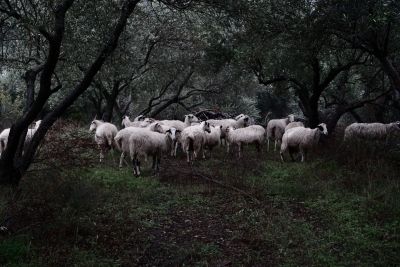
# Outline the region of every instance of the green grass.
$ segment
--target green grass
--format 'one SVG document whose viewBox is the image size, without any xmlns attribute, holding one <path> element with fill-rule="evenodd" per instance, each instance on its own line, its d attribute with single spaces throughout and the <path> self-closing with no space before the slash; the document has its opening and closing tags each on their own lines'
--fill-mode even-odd
<svg viewBox="0 0 400 267">
<path fill-rule="evenodd" d="M 68 175 L 51 185 L 47 185 L 49 178 L 37 180 L 33 179 L 22 187 L 23 196 L 16 204 L 23 215 L 16 234 L 10 234 L 2 237 L 0 243 L 0 262 L 6 266 L 52 266 L 56 265 L 81 266 L 134 266 L 138 265 L 167 266 L 211 266 L 231 264 L 237 266 L 394 266 L 400 262 L 400 202 L 398 168 L 390 161 L 381 161 L 377 164 L 366 163 L 362 165 L 343 164 L 340 160 L 315 159 L 307 164 L 278 162 L 276 155 L 261 158 L 252 152 L 248 162 L 240 162 L 217 154 L 215 159 L 196 163 L 195 168 L 211 178 L 240 189 L 259 201 L 255 201 L 244 194 L 176 172 L 176 177 L 169 177 L 167 170 L 159 177 L 150 176 L 134 177 L 129 170 L 119 170 L 113 167 L 100 167 L 70 171 Z M 180 169 L 186 166 L 183 162 L 177 165 Z M 6 207 L 4 197 L 0 207 Z"/>
</svg>

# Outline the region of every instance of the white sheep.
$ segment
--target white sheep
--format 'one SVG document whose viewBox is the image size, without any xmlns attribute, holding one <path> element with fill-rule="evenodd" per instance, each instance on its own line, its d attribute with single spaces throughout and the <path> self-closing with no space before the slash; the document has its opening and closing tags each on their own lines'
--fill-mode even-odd
<svg viewBox="0 0 400 267">
<path fill-rule="evenodd" d="M 171 156 L 176 156 L 176 152 L 179 140 L 181 135 L 180 136 L 181 131 L 174 128 L 175 127 L 170 127 L 162 124 L 158 122 L 155 122 L 147 127 L 147 129 L 148 129 L 155 132 L 164 133 L 164 134 L 168 132 L 169 131 L 171 131 L 172 136 L 174 136 L 173 141 L 173 145 L 171 148 Z"/>
<path fill-rule="evenodd" d="M 150 131 L 146 128 L 130 127 L 127 127 L 117 132 L 116 136 L 114 138 L 115 143 L 116 147 L 121 153 L 119 164 L 119 167 L 122 168 L 123 166 L 123 161 L 125 157 L 125 155 L 130 153 L 129 143 L 129 139 L 131 135 L 139 132 L 146 131 Z"/>
<path fill-rule="evenodd" d="M 209 122 L 203 121 L 200 125 L 190 126 L 184 129 L 181 134 L 181 141 L 183 150 L 186 152 L 187 158 L 187 162 L 192 162 L 197 156 L 203 150 L 206 138 L 206 132 L 211 133 Z M 192 152 L 192 157 L 191 155 Z"/>
<path fill-rule="evenodd" d="M 100 162 L 102 162 L 103 161 L 105 152 L 106 152 L 113 147 L 113 141 L 118 131 L 116 126 L 110 123 L 101 121 L 102 120 L 93 120 L 90 125 L 89 131 L 91 132 L 95 131 L 95 141 L 97 144 L 100 150 Z"/>
<path fill-rule="evenodd" d="M 287 117 L 282 119 L 273 119 L 268 122 L 266 130 L 267 132 L 267 139 L 268 143 L 267 147 L 267 151 L 269 151 L 269 147 L 270 141 L 274 141 L 274 151 L 276 151 L 277 143 L 280 142 L 285 131 L 285 127 L 290 123 L 294 121 L 294 114 L 293 116 L 292 114 Z"/>
<path fill-rule="evenodd" d="M 321 135 L 327 135 L 328 131 L 325 123 L 321 123 L 314 129 L 307 128 L 301 127 L 297 127 L 287 130 L 284 134 L 282 138 L 282 143 L 280 151 L 280 155 L 283 162 L 284 158 L 283 156 L 284 152 L 288 151 L 293 161 L 294 161 L 293 154 L 295 152 L 300 151 L 301 155 L 301 160 L 303 163 L 306 159 L 306 156 L 309 149 L 313 149 L 318 145 Z"/>
<path fill-rule="evenodd" d="M 8 129 L 4 129 L 0 134 L 0 157 L 2 153 L 3 153 L 7 146 L 8 138 L 10 132 L 10 128 L 6 128 Z"/>
<path fill-rule="evenodd" d="M 10 131 L 10 128 L 6 128 L 8 129 L 4 129 L 0 134 L 0 156 L 6 148 L 7 147 L 8 139 Z M 41 120 L 39 120 L 35 122 L 35 127 L 31 129 L 28 129 L 25 139 L 24 145 L 27 145 L 30 141 L 35 133 L 39 127 L 41 122 Z"/>
<path fill-rule="evenodd" d="M 289 129 L 297 127 L 305 127 L 304 123 L 303 123 L 299 121 L 297 122 L 290 122 L 285 128 L 285 132 Z"/>
<path fill-rule="evenodd" d="M 144 157 L 146 161 L 148 156 L 153 156 L 153 165 L 152 167 L 155 173 L 159 171 L 159 166 L 162 154 L 165 152 L 170 151 L 173 145 L 173 142 L 176 138 L 175 134 L 176 128 L 171 128 L 164 133 L 154 132 L 148 130 L 146 131 L 136 132 L 131 135 L 129 139 L 129 146 L 130 154 L 133 165 L 133 169 L 134 175 L 140 176 L 140 162 L 139 157 Z"/>
<path fill-rule="evenodd" d="M 206 137 L 203 152 L 203 158 L 205 158 L 205 149 L 209 150 L 210 158 L 211 156 L 211 152 L 213 148 L 219 146 L 221 143 L 221 138 L 222 126 L 216 126 L 218 127 L 212 126 L 210 128 L 210 133 L 206 133 L 205 136 Z"/>
<path fill-rule="evenodd" d="M 400 132 L 400 121 L 386 124 L 380 123 L 354 123 L 346 127 L 344 137 L 345 142 L 352 140 L 360 139 L 373 140 L 384 140 L 388 141 L 391 135 L 397 132 Z"/>
<path fill-rule="evenodd" d="M 246 115 L 241 116 L 242 114 L 236 117 L 240 117 L 237 120 L 233 119 L 227 119 L 217 120 L 211 119 L 206 121 L 212 126 L 222 126 L 221 139 L 224 140 L 225 140 L 226 130 L 228 127 L 232 127 L 236 129 L 246 127 L 248 126 L 250 118 Z"/>
<path fill-rule="evenodd" d="M 262 146 L 265 141 L 265 130 L 263 126 L 257 125 L 253 125 L 243 128 L 235 129 L 232 127 L 228 127 L 226 130 L 227 150 L 229 153 L 229 150 L 232 145 L 238 145 L 238 158 L 242 157 L 241 156 L 241 150 L 243 144 L 255 144 L 258 151 L 261 151 Z"/>
</svg>

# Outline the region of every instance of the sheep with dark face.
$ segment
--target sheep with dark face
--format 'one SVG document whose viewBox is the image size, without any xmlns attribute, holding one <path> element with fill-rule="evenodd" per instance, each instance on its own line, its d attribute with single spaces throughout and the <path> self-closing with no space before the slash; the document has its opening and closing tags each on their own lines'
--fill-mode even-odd
<svg viewBox="0 0 400 267">
<path fill-rule="evenodd" d="M 153 169 L 156 174 L 159 170 L 159 166 L 161 159 L 163 153 L 171 151 L 173 143 L 176 138 L 175 134 L 176 130 L 175 128 L 170 128 L 164 133 L 155 132 L 147 130 L 143 131 L 139 131 L 134 133 L 130 135 L 129 140 L 129 150 L 133 165 L 133 169 L 134 175 L 140 176 L 141 172 L 140 167 L 140 162 L 139 158 L 143 156 L 146 161 L 148 156 L 153 156 Z"/>
<path fill-rule="evenodd" d="M 380 123 L 354 123 L 346 127 L 344 137 L 344 141 L 349 141 L 353 140 L 354 141 L 358 139 L 373 140 L 384 140 L 388 141 L 391 136 L 396 133 L 400 133 L 400 121 L 386 124 Z"/>
<path fill-rule="evenodd" d="M 282 141 L 282 137 L 285 132 L 285 127 L 290 123 L 294 121 L 294 115 L 289 115 L 288 117 L 281 119 L 273 119 L 268 121 L 266 130 L 267 132 L 267 140 L 268 142 L 267 147 L 267 151 L 269 151 L 269 147 L 270 141 L 274 141 L 274 151 L 276 151 L 277 143 Z"/>
<path fill-rule="evenodd" d="M 192 162 L 199 154 L 204 148 L 205 143 L 206 139 L 206 132 L 211 133 L 209 122 L 203 121 L 200 125 L 190 126 L 184 129 L 181 134 L 181 139 L 182 147 L 184 151 L 187 155 L 187 162 Z"/>
<path fill-rule="evenodd" d="M 175 138 L 173 138 L 173 144 L 171 148 L 171 156 L 176 156 L 176 152 L 179 140 L 180 140 L 181 132 L 181 131 L 174 128 L 175 127 L 170 127 L 162 124 L 158 122 L 156 122 L 147 127 L 149 129 L 152 131 L 166 134 L 169 130 L 171 133 Z"/>
<path fill-rule="evenodd" d="M 299 151 L 300 151 L 301 155 L 301 161 L 303 162 L 305 161 L 308 150 L 315 148 L 318 145 L 321 135 L 327 135 L 328 133 L 327 128 L 325 123 L 321 123 L 314 129 L 307 128 L 301 127 L 297 127 L 287 130 L 284 134 L 282 138 L 282 143 L 281 147 L 280 154 L 282 161 L 284 161 L 284 154 L 287 150 L 294 162 L 293 153 Z"/>
<path fill-rule="evenodd" d="M 100 157 L 99 161 L 102 162 L 104 158 L 104 154 L 113 147 L 113 141 L 118 131 L 116 126 L 110 123 L 105 122 L 98 120 L 93 120 L 90 125 L 89 131 L 91 132 L 95 131 L 95 141 L 97 144 L 100 150 Z"/>
<path fill-rule="evenodd" d="M 208 123 L 212 126 L 213 126 L 217 127 L 222 126 L 221 137 L 222 140 L 225 140 L 226 134 L 226 129 L 229 127 L 235 128 L 235 129 L 247 127 L 249 124 L 250 119 L 249 116 L 241 114 L 242 115 L 237 116 L 238 120 L 232 119 L 225 119 L 217 120 L 213 119 L 207 120 Z"/>
</svg>

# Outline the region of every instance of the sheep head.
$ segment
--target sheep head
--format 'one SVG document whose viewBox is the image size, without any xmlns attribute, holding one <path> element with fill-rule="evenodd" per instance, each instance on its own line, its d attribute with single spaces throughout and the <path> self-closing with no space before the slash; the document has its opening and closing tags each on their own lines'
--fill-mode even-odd
<svg viewBox="0 0 400 267">
<path fill-rule="evenodd" d="M 287 116 L 287 117 L 289 121 L 290 122 L 288 123 L 293 122 L 295 121 L 295 117 L 294 114 L 291 114 Z"/>
<path fill-rule="evenodd" d="M 129 116 L 125 115 L 126 116 L 123 116 L 121 123 L 122 126 L 126 127 L 127 125 L 130 121 Z"/>
<path fill-rule="evenodd" d="M 211 132 L 210 125 L 207 121 L 203 121 L 201 124 L 202 129 L 206 132 L 210 133 Z"/>
<path fill-rule="evenodd" d="M 185 114 L 185 122 L 189 122 L 190 123 L 195 122 L 199 122 L 199 120 L 195 115 L 191 114 L 187 114 L 186 116 Z"/>
<path fill-rule="evenodd" d="M 95 131 L 99 123 L 99 121 L 97 120 L 93 120 L 90 125 L 89 132 L 91 132 Z"/>
<path fill-rule="evenodd" d="M 175 129 L 177 128 L 172 127 L 166 131 L 166 135 L 170 137 L 172 141 L 175 141 L 177 138 L 178 133 L 180 133 L 180 130 Z"/>
<path fill-rule="evenodd" d="M 145 120 L 145 116 L 144 115 L 140 115 L 138 116 L 133 120 L 136 121 L 141 121 Z"/>
<path fill-rule="evenodd" d="M 325 123 L 322 123 L 317 126 L 317 128 L 323 133 L 321 134 L 328 135 L 328 132 L 327 127 Z"/>
</svg>

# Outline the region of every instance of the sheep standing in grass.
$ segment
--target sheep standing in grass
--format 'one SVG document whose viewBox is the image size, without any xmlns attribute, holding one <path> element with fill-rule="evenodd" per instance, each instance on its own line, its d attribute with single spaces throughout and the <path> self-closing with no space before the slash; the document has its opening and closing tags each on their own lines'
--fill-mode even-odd
<svg viewBox="0 0 400 267">
<path fill-rule="evenodd" d="M 281 142 L 282 138 L 283 135 L 285 131 L 285 127 L 290 123 L 294 121 L 294 115 L 290 115 L 286 118 L 280 119 L 273 119 L 268 122 L 266 132 L 267 130 L 267 138 L 268 142 L 267 147 L 267 151 L 269 151 L 269 147 L 270 141 L 274 141 L 274 151 L 276 151 L 276 147 L 278 142 Z"/>
<path fill-rule="evenodd" d="M 128 154 L 128 156 L 130 152 L 129 143 L 129 139 L 131 135 L 139 132 L 139 133 L 143 131 L 149 131 L 149 129 L 145 128 L 131 127 L 127 127 L 117 132 L 116 136 L 114 138 L 115 144 L 117 148 L 121 153 L 119 164 L 119 167 L 122 168 L 123 166 L 123 162 L 126 154 Z"/>
<path fill-rule="evenodd" d="M 8 129 L 4 129 L 0 134 L 0 156 L 6 148 L 10 131 L 10 128 L 6 128 Z M 25 139 L 25 141 L 24 145 L 27 145 L 30 141 L 35 133 L 39 127 L 41 122 L 41 120 L 39 120 L 35 122 L 35 127 L 32 129 L 28 129 Z"/>
<path fill-rule="evenodd" d="M 183 150 L 187 153 L 187 162 L 192 162 L 197 156 L 203 150 L 206 138 L 206 132 L 211 133 L 210 127 L 210 123 L 203 121 L 200 125 L 190 126 L 184 129 L 181 134 L 181 141 Z"/>
<path fill-rule="evenodd" d="M 281 147 L 280 154 L 282 161 L 285 161 L 283 155 L 288 150 L 292 160 L 294 161 L 293 154 L 295 152 L 300 151 L 301 155 L 301 160 L 303 163 L 306 159 L 306 156 L 309 149 L 313 149 L 318 145 L 321 135 L 327 135 L 328 133 L 327 128 L 325 123 L 321 123 L 314 129 L 307 128 L 301 127 L 297 127 L 287 130 L 284 134 L 282 139 L 282 143 Z"/>
<path fill-rule="evenodd" d="M 388 123 L 390 124 L 376 123 L 354 123 L 346 127 L 344 137 L 345 142 L 352 140 L 362 139 L 371 140 L 385 140 L 387 142 L 391 135 L 395 133 L 400 133 L 400 122 L 399 122 Z"/>
<path fill-rule="evenodd" d="M 221 126 L 222 126 L 221 139 L 224 140 L 225 140 L 226 133 L 226 129 L 229 127 L 232 127 L 236 129 L 246 127 L 248 126 L 250 118 L 249 117 L 249 116 L 241 114 L 242 115 L 237 116 L 238 119 L 237 120 L 233 119 L 227 119 L 217 120 L 211 119 L 206 121 L 212 126 L 216 126 L 214 127 Z"/>
<path fill-rule="evenodd" d="M 236 129 L 232 127 L 228 127 L 226 130 L 227 149 L 229 153 L 230 146 L 231 148 L 234 144 L 238 146 L 238 158 L 242 157 L 241 156 L 241 150 L 243 144 L 255 144 L 258 151 L 261 151 L 262 145 L 265 140 L 265 130 L 263 126 L 257 125 L 253 125 L 248 127 Z"/>
<path fill-rule="evenodd" d="M 173 146 L 173 143 L 176 138 L 175 134 L 176 130 L 175 128 L 170 128 L 165 133 L 153 132 L 148 130 L 146 131 L 136 132 L 132 134 L 129 139 L 129 149 L 131 158 L 133 165 L 133 169 L 134 175 L 139 176 L 141 171 L 140 168 L 140 162 L 139 158 L 144 157 L 146 162 L 148 156 L 152 156 L 153 160 L 153 170 L 156 174 L 159 170 L 159 166 L 161 159 L 162 154 L 165 152 L 169 152 Z"/>
<path fill-rule="evenodd" d="M 285 128 L 285 132 L 290 129 L 297 127 L 305 127 L 305 125 L 301 122 L 299 121 L 295 121 L 297 122 L 290 122 Z"/>
<path fill-rule="evenodd" d="M 221 138 L 222 126 L 217 127 L 213 126 L 211 126 L 210 129 L 210 133 L 206 133 L 205 136 L 206 137 L 203 152 L 203 158 L 205 158 L 205 149 L 209 150 L 209 155 L 211 158 L 211 152 L 213 148 L 219 146 L 221 143 Z"/>
<path fill-rule="evenodd" d="M 89 131 L 91 132 L 95 131 L 95 141 L 100 149 L 100 162 L 102 162 L 104 158 L 104 155 L 107 151 L 113 147 L 113 141 L 118 131 L 116 126 L 110 123 L 105 122 L 98 120 L 93 120 L 90 126 Z"/>
</svg>

